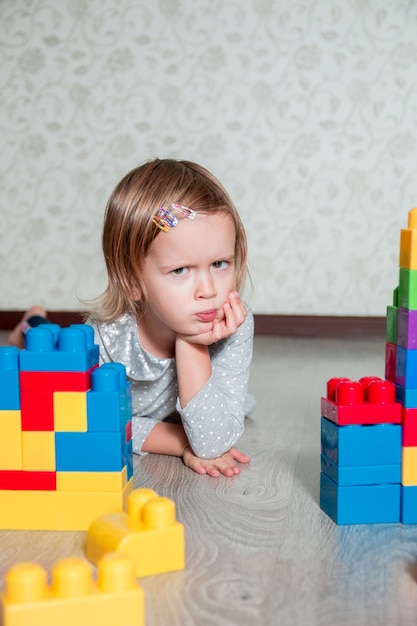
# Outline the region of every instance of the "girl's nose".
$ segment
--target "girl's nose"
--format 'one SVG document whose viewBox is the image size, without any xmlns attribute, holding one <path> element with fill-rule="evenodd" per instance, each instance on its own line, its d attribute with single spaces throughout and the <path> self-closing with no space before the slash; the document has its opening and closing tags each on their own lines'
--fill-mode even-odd
<svg viewBox="0 0 417 626">
<path fill-rule="evenodd" d="M 210 274 L 205 274 L 200 276 L 198 282 L 196 292 L 197 297 L 202 298 L 209 298 L 214 297 L 217 293 L 215 285 L 213 278 Z"/>
</svg>

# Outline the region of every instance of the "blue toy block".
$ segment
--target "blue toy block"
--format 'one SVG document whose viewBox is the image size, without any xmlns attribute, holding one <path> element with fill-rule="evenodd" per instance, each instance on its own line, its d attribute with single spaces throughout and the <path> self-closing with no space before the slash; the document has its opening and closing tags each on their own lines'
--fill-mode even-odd
<svg viewBox="0 0 417 626">
<path fill-rule="evenodd" d="M 119 432 L 98 433 L 90 432 L 56 432 L 55 437 L 56 471 L 104 472 L 109 471 L 120 471 L 124 468 L 123 457 L 124 441 L 125 433 Z"/>
<path fill-rule="evenodd" d="M 357 524 L 396 523 L 400 521 L 401 490 L 401 484 L 339 486 L 321 471 L 320 478 L 320 508 L 338 525 Z"/>
<path fill-rule="evenodd" d="M 396 465 L 401 463 L 401 425 L 393 424 L 358 425 L 340 426 L 321 416 L 321 450 L 329 459 L 340 467 L 387 465 Z"/>
<path fill-rule="evenodd" d="M 401 522 L 404 524 L 417 524 L 417 486 L 402 486 L 401 514 Z"/>
<path fill-rule="evenodd" d="M 0 347 L 0 410 L 20 410 L 20 393 L 19 370 L 19 350 L 15 347 L 10 346 Z"/>
<path fill-rule="evenodd" d="M 413 349 L 407 349 L 397 344 L 396 357 L 396 378 L 395 383 L 404 387 L 411 388 L 417 388 L 417 350 Z"/>
<path fill-rule="evenodd" d="M 341 467 L 331 461 L 331 460 L 323 454 L 321 456 L 321 471 L 324 473 L 338 485 L 342 486 L 390 484 L 401 484 L 401 464 L 391 465 L 358 466 L 348 467 Z"/>
<path fill-rule="evenodd" d="M 26 333 L 26 349 L 20 352 L 20 371 L 57 372 L 85 372 L 99 363 L 99 347 L 94 344 L 94 331 L 89 325 L 77 324 L 61 329 L 57 332 L 56 325 L 43 324 L 31 329 Z"/>
<path fill-rule="evenodd" d="M 132 416 L 131 399 L 131 383 L 127 381 L 125 368 L 122 364 L 114 363 L 106 363 L 92 372 L 91 379 L 91 389 L 87 394 L 87 403 L 88 429 L 93 432 L 109 432 L 122 431 Z"/>
<path fill-rule="evenodd" d="M 417 408 L 417 388 L 409 388 L 396 384 L 396 401 L 402 404 L 404 408 Z"/>
</svg>

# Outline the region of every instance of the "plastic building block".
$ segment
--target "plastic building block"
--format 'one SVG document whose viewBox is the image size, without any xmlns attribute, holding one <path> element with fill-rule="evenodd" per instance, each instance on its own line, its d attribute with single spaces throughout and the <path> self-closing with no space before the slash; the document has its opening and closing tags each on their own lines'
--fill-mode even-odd
<svg viewBox="0 0 417 626">
<path fill-rule="evenodd" d="M 0 347 L 0 410 L 16 410 L 20 409 L 19 380 L 19 350 L 14 347 Z"/>
<path fill-rule="evenodd" d="M 366 485 L 389 484 L 399 484 L 401 481 L 401 463 L 394 465 L 354 466 L 350 467 L 341 467 L 334 463 L 329 458 L 322 454 L 321 457 L 321 471 L 327 475 L 332 481 L 341 486 L 348 485 Z"/>
<path fill-rule="evenodd" d="M 389 424 L 339 426 L 323 417 L 321 417 L 321 444 L 322 452 L 334 463 L 341 467 L 387 465 L 399 465 L 401 461 L 401 425 Z"/>
<path fill-rule="evenodd" d="M 27 371 L 20 372 L 20 389 L 22 392 L 27 391 L 31 392 L 42 391 L 48 392 L 63 391 L 87 391 L 91 386 L 91 373 L 97 366 L 85 372 L 73 372 L 57 371 L 53 372 Z"/>
<path fill-rule="evenodd" d="M 401 509 L 401 522 L 404 524 L 417 524 L 417 486 L 402 486 Z"/>
<path fill-rule="evenodd" d="M 417 446 L 417 408 L 403 408 L 402 433 L 402 446 Z"/>
<path fill-rule="evenodd" d="M 356 382 L 343 378 L 334 378 L 329 380 L 327 384 L 327 397 L 321 399 L 321 415 L 340 425 L 391 423 L 401 423 L 401 415 L 402 407 L 396 400 L 396 387 L 391 381 L 385 381 L 377 377 L 365 377 Z"/>
<path fill-rule="evenodd" d="M 90 326 L 80 324 L 74 325 L 61 329 L 57 337 L 48 324 L 43 324 L 37 327 L 29 329 L 25 336 L 26 348 L 20 355 L 20 367 L 22 371 L 42 371 L 46 372 L 63 371 L 72 372 L 87 371 L 97 364 L 99 359 L 98 346 L 94 344 L 94 331 Z"/>
<path fill-rule="evenodd" d="M 67 530 L 86 531 L 95 520 L 104 513 L 117 513 L 126 509 L 127 503 L 127 498 L 133 487 L 133 479 L 130 479 L 122 491 L 116 492 L 67 492 L 63 491 L 15 490 L 0 491 L 0 529 L 31 530 Z"/>
<path fill-rule="evenodd" d="M 397 402 L 401 404 L 405 408 L 417 408 L 417 389 L 408 388 L 400 385 L 395 385 L 396 389 L 396 398 Z"/>
<path fill-rule="evenodd" d="M 417 208 L 412 208 L 408 214 L 408 229 L 402 229 L 400 235 L 400 246 L 399 265 L 401 268 L 412 269 L 417 269 Z"/>
<path fill-rule="evenodd" d="M 320 480 L 320 508 L 339 525 L 354 524 L 395 523 L 400 521 L 401 489 L 401 484 L 358 485 L 339 486 L 321 471 Z"/>
<path fill-rule="evenodd" d="M 389 382 L 395 383 L 396 375 L 396 355 L 397 345 L 387 342 L 385 348 L 385 377 Z"/>
<path fill-rule="evenodd" d="M 398 308 L 397 341 L 398 345 L 408 349 L 417 349 L 417 310 L 410 310 L 403 308 Z"/>
<path fill-rule="evenodd" d="M 91 389 L 87 394 L 88 431 L 99 432 L 105 431 L 108 432 L 123 430 L 127 422 L 131 421 L 132 410 L 131 403 L 131 383 L 127 382 L 125 368 L 120 369 L 119 364 L 113 363 L 106 363 L 92 372 L 91 379 Z"/>
<path fill-rule="evenodd" d="M 87 432 L 87 407 L 86 392 L 74 392 L 55 392 L 53 395 L 53 406 L 54 428 L 56 432 Z"/>
<path fill-rule="evenodd" d="M 397 343 L 398 327 L 398 307 L 392 305 L 388 305 L 386 312 L 386 341 L 394 344 Z"/>
<path fill-rule="evenodd" d="M 0 410 L 0 470 L 17 470 L 22 469 L 22 456 L 21 433 L 21 416 L 19 410 Z"/>
<path fill-rule="evenodd" d="M 22 430 L 54 431 L 54 419 L 53 396 L 52 392 L 34 391 L 36 392 L 26 392 L 22 391 L 20 395 L 21 401 L 21 410 Z"/>
<path fill-rule="evenodd" d="M 86 472 L 91 471 L 95 472 L 108 471 L 112 472 L 119 471 L 123 468 L 123 443 L 124 433 L 118 432 L 87 432 L 83 433 L 75 432 L 55 432 L 56 459 L 56 467 L 57 471 L 77 471 Z"/>
<path fill-rule="evenodd" d="M 0 472 L 0 490 L 56 490 L 56 472 L 43 472 L 15 470 L 5 470 Z"/>
<path fill-rule="evenodd" d="M 417 446 L 404 446 L 402 450 L 402 484 L 405 486 L 417 486 Z"/>
<path fill-rule="evenodd" d="M 396 356 L 396 384 L 409 388 L 417 388 L 417 350 L 407 349 L 397 345 Z"/>
<path fill-rule="evenodd" d="M 407 309 L 417 309 L 417 270 L 400 268 L 399 273 L 398 306 Z"/>
<path fill-rule="evenodd" d="M 167 498 L 160 497 L 153 491 L 149 489 L 137 489 L 129 496 L 127 513 L 103 516 L 94 521 L 87 532 L 87 557 L 93 564 L 97 563 L 104 553 L 111 552 L 127 555 L 133 560 L 136 577 L 148 576 L 154 574 L 184 569 L 184 527 L 175 519 L 175 503 Z"/>
<path fill-rule="evenodd" d="M 41 431 L 27 431 L 22 433 L 22 464 L 23 470 L 36 471 L 55 471 L 56 467 L 55 444 L 55 436 L 53 432 Z"/>
<path fill-rule="evenodd" d="M 5 579 L 5 592 L 0 596 L 5 626 L 75 626 L 114 626 L 118 624 L 125 626 L 141 626 L 145 625 L 144 594 L 142 588 L 135 580 L 132 564 L 127 557 L 119 555 L 105 555 L 98 564 L 96 580 L 94 580 L 90 565 L 86 561 L 76 558 L 63 559 L 54 566 L 51 576 L 51 584 L 48 585 L 46 572 L 40 565 L 33 563 L 19 563 L 7 571 Z"/>
<path fill-rule="evenodd" d="M 101 491 L 105 492 L 122 491 L 126 485 L 128 480 L 127 475 L 127 468 L 126 466 L 119 472 L 56 472 L 56 489 L 59 491 L 87 491 L 96 492 Z"/>
</svg>

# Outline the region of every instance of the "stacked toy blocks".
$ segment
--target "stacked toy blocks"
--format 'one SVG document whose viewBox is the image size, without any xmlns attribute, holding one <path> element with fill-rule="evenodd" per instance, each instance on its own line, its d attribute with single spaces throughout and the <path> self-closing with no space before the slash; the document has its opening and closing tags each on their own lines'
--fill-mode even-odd
<svg viewBox="0 0 417 626">
<path fill-rule="evenodd" d="M 48 584 L 45 569 L 34 563 L 20 563 L 11 568 L 6 575 L 4 592 L 1 596 L 2 624 L 6 626 L 92 626 L 114 626 L 118 624 L 125 626 L 143 626 L 145 622 L 144 597 L 143 590 L 136 582 L 132 563 L 128 558 L 121 555 L 110 554 L 103 557 L 98 564 L 96 582 L 93 578 L 90 565 L 84 560 L 76 558 L 67 558 L 57 563 L 52 572 L 52 582 Z"/>
<path fill-rule="evenodd" d="M 375 377 L 367 377 L 357 381 L 341 378 L 330 379 L 327 384 L 327 396 L 321 400 L 321 449 L 320 506 L 337 524 L 360 524 L 398 522 L 400 518 L 401 478 L 401 421 L 402 407 L 396 400 L 394 383 Z"/>
<path fill-rule="evenodd" d="M 150 489 L 137 489 L 130 494 L 127 505 L 127 512 L 106 515 L 99 518 L 92 523 L 87 534 L 87 558 L 96 565 L 105 554 L 111 552 L 123 555 L 127 555 L 133 560 L 135 576 L 140 577 L 183 569 L 185 556 L 184 535 L 184 526 L 176 520 L 174 502 L 167 498 L 159 497 L 157 493 Z"/>
<path fill-rule="evenodd" d="M 386 344 L 386 377 L 396 385 L 397 400 L 403 405 L 402 468 L 402 492 L 401 521 L 406 524 L 417 523 L 417 207 L 408 213 L 408 229 L 401 229 L 399 263 L 399 285 L 394 291 L 393 303 L 387 307 Z"/>
<path fill-rule="evenodd" d="M 94 343 L 94 330 L 86 325 L 74 325 L 63 329 L 53 324 L 46 324 L 29 330 L 26 336 L 26 349 L 21 351 L 11 347 L 0 348 L 0 528 L 21 529 L 86 530 L 94 519 L 103 514 L 122 511 L 132 487 L 131 388 L 123 365 L 114 363 L 98 366 L 98 347 Z"/>
</svg>

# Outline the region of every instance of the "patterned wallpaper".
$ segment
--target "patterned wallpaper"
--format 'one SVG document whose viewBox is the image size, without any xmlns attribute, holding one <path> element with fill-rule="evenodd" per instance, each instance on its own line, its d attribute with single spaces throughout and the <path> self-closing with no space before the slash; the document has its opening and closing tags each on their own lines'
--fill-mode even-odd
<svg viewBox="0 0 417 626">
<path fill-rule="evenodd" d="M 0 309 L 22 309 L 36 301 L 54 310 L 79 310 L 78 297 L 95 296 L 105 284 L 99 243 L 104 205 L 115 184 L 127 170 L 154 156 L 195 159 L 213 171 L 226 185 L 239 208 L 248 231 L 253 285 L 249 300 L 256 313 L 347 315 L 383 315 L 397 281 L 399 229 L 406 226 L 408 210 L 417 204 L 417 0 L 143 0 L 0 0 Z"/>
</svg>

